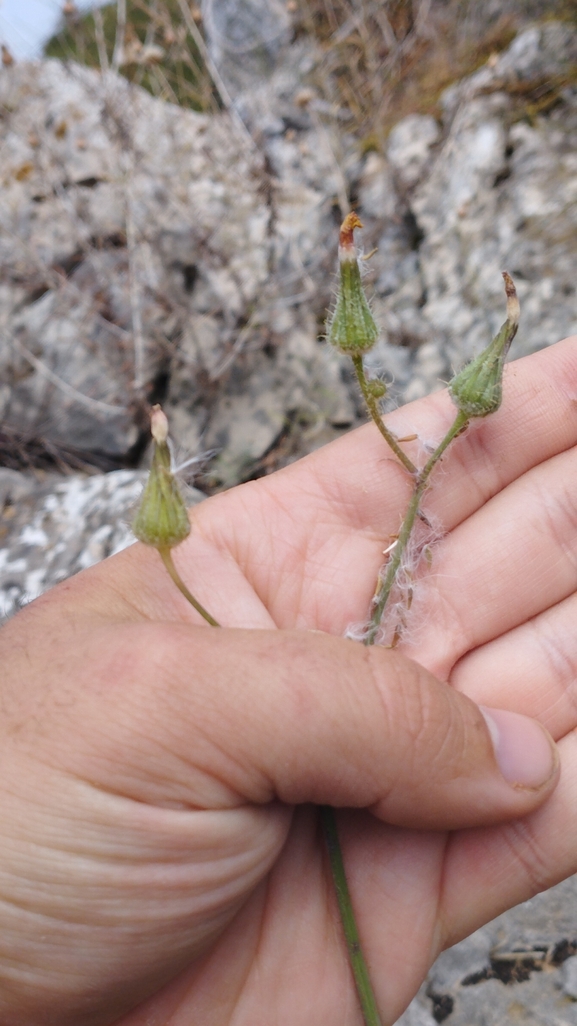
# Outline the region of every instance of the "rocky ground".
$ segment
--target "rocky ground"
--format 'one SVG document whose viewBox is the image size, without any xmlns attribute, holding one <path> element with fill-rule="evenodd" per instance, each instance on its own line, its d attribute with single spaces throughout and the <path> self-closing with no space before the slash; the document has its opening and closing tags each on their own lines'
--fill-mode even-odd
<svg viewBox="0 0 577 1026">
<path fill-rule="evenodd" d="M 577 277 L 577 34 L 570 25 L 553 21 L 528 26 L 480 69 L 444 92 L 441 117 L 411 115 L 396 123 L 383 152 L 362 152 L 313 88 L 317 53 L 310 38 L 291 42 L 281 22 L 242 77 L 213 25 L 213 51 L 236 106 L 211 117 L 161 103 L 116 75 L 52 61 L 7 66 L 0 74 L 0 170 L 0 421 L 0 617 L 6 617 L 52 584 L 128 544 L 130 514 L 142 482 L 148 403 L 162 400 L 183 453 L 217 449 L 190 498 L 269 472 L 354 426 L 363 416 L 348 367 L 320 338 L 333 287 L 337 228 L 351 199 L 365 224 L 366 278 L 382 337 L 369 361 L 391 383 L 389 403 L 405 403 L 434 389 L 489 339 L 503 317 L 502 267 L 516 278 L 523 316 L 513 356 L 534 351 L 577 331 L 575 292 Z M 577 1023 L 577 896 L 573 879 L 506 915 L 441 957 L 402 1021 L 405 1026 L 446 1021 L 471 1026 L 515 1021 L 543 1025 Z"/>
</svg>

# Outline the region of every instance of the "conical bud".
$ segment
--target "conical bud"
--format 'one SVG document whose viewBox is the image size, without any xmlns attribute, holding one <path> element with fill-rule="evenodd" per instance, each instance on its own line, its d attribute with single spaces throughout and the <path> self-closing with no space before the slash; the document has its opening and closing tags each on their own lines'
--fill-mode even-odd
<svg viewBox="0 0 577 1026">
<path fill-rule="evenodd" d="M 487 348 L 449 382 L 449 391 L 456 407 L 468 417 L 483 417 L 497 411 L 502 401 L 502 382 L 504 362 L 512 341 L 517 331 L 520 311 L 518 299 L 513 281 L 507 272 L 503 272 L 507 302 L 507 319 Z"/>
<path fill-rule="evenodd" d="M 353 235 L 354 229 L 363 225 L 355 213 L 350 213 L 345 218 L 340 229 L 339 248 L 340 281 L 334 310 L 327 323 L 327 339 L 338 350 L 350 356 L 360 356 L 369 351 L 375 344 L 378 338 L 378 330 L 372 315 L 363 289 Z"/>
<path fill-rule="evenodd" d="M 185 504 L 177 481 L 172 472 L 170 451 L 168 444 L 168 423 L 165 415 L 159 406 L 154 406 L 151 416 L 151 431 L 154 441 L 154 449 L 150 472 L 132 527 L 133 532 L 138 539 L 148 545 L 158 548 L 172 548 L 184 540 L 190 532 L 190 525 Z"/>
</svg>

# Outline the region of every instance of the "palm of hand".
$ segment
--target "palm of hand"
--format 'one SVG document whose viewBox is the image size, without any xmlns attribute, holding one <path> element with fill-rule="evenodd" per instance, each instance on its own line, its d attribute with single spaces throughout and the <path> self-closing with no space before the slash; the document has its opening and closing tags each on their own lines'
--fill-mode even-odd
<svg viewBox="0 0 577 1026">
<path fill-rule="evenodd" d="M 415 602 L 421 626 L 406 654 L 477 701 L 538 716 L 562 744 L 563 778 L 552 799 L 538 812 L 515 824 L 442 833 L 389 824 L 364 811 L 341 812 L 339 826 L 356 914 L 384 1020 L 395 1021 L 439 951 L 504 909 L 575 870 L 574 827 L 568 814 L 577 777 L 576 708 L 571 692 L 577 645 L 571 626 L 577 603 L 575 565 L 567 556 L 576 540 L 572 470 L 577 421 L 566 384 L 576 363 L 575 346 L 568 343 L 516 365 L 507 378 L 505 408 L 456 442 L 425 501 L 427 511 L 440 518 L 447 535 L 436 547 L 432 573 L 420 583 Z M 334 1023 L 356 1026 L 360 1021 L 313 806 L 246 805 L 263 785 L 251 777 L 244 791 L 238 782 L 246 768 L 236 766 L 216 780 L 200 771 L 196 807 L 217 809 L 220 844 L 234 848 L 233 869 L 218 884 L 213 924 L 199 944 L 176 915 L 167 936 L 146 938 L 151 966 L 165 946 L 181 974 L 117 1022 L 129 1026 L 159 1022 L 164 1026 Z M 384 548 L 397 528 L 411 488 L 404 471 L 391 460 L 371 425 L 273 478 L 230 492 L 198 508 L 191 538 L 174 555 L 185 581 L 223 625 L 242 628 L 314 629 L 337 635 L 366 613 Z M 137 547 L 117 557 L 113 592 L 104 565 L 85 575 L 95 595 L 91 615 L 116 626 L 159 620 L 198 622 L 165 576 L 156 554 Z M 390 423 L 399 436 L 417 429 L 422 437 L 441 438 L 453 415 L 445 395 L 399 411 Z M 145 774 L 131 793 L 163 814 L 168 801 L 148 792 Z M 192 881 L 185 873 L 171 882 L 175 899 L 184 900 Z M 73 581 L 62 603 L 70 612 L 86 586 Z M 129 976 L 132 955 L 119 946 L 116 959 Z M 252 816 L 248 840 L 246 819 L 228 829 L 224 817 Z M 195 896 L 211 908 L 211 882 Z M 210 949 L 191 962 L 191 951 L 200 950 L 212 938 Z M 545 366 L 548 387 L 536 387 Z M 284 801 L 298 802 L 298 794 L 279 795 Z M 139 967 L 135 995 L 144 977 Z"/>
</svg>

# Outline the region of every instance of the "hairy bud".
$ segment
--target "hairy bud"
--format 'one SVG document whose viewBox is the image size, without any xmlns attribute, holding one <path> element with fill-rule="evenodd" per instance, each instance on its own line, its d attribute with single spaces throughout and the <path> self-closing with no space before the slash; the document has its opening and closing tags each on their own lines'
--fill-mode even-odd
<svg viewBox="0 0 577 1026">
<path fill-rule="evenodd" d="M 355 213 L 349 213 L 341 225 L 339 240 L 339 259 L 340 281 L 334 310 L 327 323 L 327 339 L 335 348 L 349 356 L 360 356 L 372 349 L 378 338 L 378 330 L 372 315 L 363 289 L 353 235 L 354 229 L 363 225 Z"/>
<path fill-rule="evenodd" d="M 487 348 L 449 382 L 449 391 L 457 408 L 468 417 L 484 417 L 498 410 L 502 400 L 502 382 L 504 362 L 512 341 L 517 331 L 520 309 L 514 284 L 508 272 L 503 272 L 507 302 L 507 319 Z"/>
<path fill-rule="evenodd" d="M 381 399 L 386 395 L 387 387 L 385 383 L 378 379 L 374 379 L 367 382 L 367 393 L 374 399 Z"/>
<path fill-rule="evenodd" d="M 151 415 L 151 431 L 154 441 L 154 449 L 149 477 L 142 496 L 132 527 L 133 532 L 138 539 L 144 543 L 159 549 L 170 549 L 184 540 L 190 532 L 190 527 L 186 507 L 177 481 L 171 469 L 171 458 L 168 442 L 168 423 L 165 415 L 159 406 L 154 406 Z"/>
</svg>

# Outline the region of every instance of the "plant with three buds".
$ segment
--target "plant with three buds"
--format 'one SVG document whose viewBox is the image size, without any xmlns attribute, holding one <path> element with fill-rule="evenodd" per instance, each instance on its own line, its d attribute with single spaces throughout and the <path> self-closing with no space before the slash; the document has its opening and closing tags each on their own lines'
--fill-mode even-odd
<svg viewBox="0 0 577 1026">
<path fill-rule="evenodd" d="M 378 637 L 384 612 L 400 572 L 417 517 L 427 520 L 421 509 L 421 502 L 432 472 L 452 441 L 466 430 L 472 418 L 488 416 L 499 408 L 502 398 L 502 381 L 505 358 L 518 327 L 519 305 L 514 284 L 509 274 L 503 271 L 507 301 L 507 319 L 488 347 L 451 380 L 449 392 L 458 412 L 449 430 L 421 469 L 417 468 L 400 447 L 399 441 L 383 423 L 378 401 L 387 391 L 383 383 L 366 380 L 362 357 L 376 344 L 378 333 L 363 289 L 353 237 L 354 229 L 363 227 L 357 215 L 350 212 L 341 226 L 339 253 L 340 281 L 335 306 L 327 325 L 327 339 L 337 349 L 351 358 L 369 414 L 387 443 L 414 480 L 413 493 L 397 537 L 390 549 L 390 557 L 383 574 L 379 573 L 369 625 L 363 640 L 365 645 L 373 645 Z M 366 964 L 362 953 L 346 879 L 334 812 L 330 807 L 322 807 L 321 816 L 349 957 L 366 1026 L 380 1026 L 380 1019 Z M 395 628 L 392 645 L 399 641 L 401 626 Z"/>
<path fill-rule="evenodd" d="M 513 281 L 507 272 L 503 272 L 507 301 L 506 321 L 488 347 L 450 381 L 449 392 L 458 412 L 450 428 L 422 468 L 418 468 L 401 448 L 399 441 L 383 422 L 379 403 L 386 393 L 386 385 L 378 379 L 367 379 L 362 358 L 377 342 L 379 333 L 363 288 L 353 234 L 362 225 L 356 213 L 349 213 L 341 225 L 339 243 L 339 286 L 334 308 L 327 324 L 327 339 L 337 349 L 350 357 L 371 419 L 414 482 L 413 493 L 395 542 L 388 548 L 389 558 L 383 573 L 379 572 L 369 624 L 363 639 L 364 645 L 373 645 L 378 638 L 385 609 L 402 567 L 402 562 L 418 516 L 427 522 L 420 506 L 433 470 L 453 440 L 467 428 L 471 419 L 485 417 L 496 411 L 501 403 L 504 360 L 518 327 L 519 306 Z M 160 407 L 152 409 L 151 425 L 154 447 L 151 470 L 133 526 L 136 537 L 157 549 L 170 575 L 180 591 L 210 625 L 220 625 L 194 597 L 180 578 L 172 560 L 171 551 L 190 534 L 190 526 L 184 501 L 173 470 L 168 437 L 168 423 Z M 351 966 L 363 1015 L 365 1026 L 380 1026 L 381 1021 L 362 950 L 346 878 L 334 811 L 331 807 L 322 806 L 320 815 Z M 399 640 L 400 630 L 396 628 L 392 644 Z"/>
</svg>

